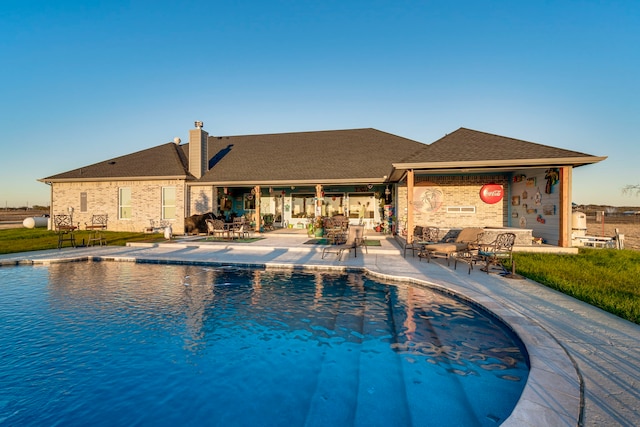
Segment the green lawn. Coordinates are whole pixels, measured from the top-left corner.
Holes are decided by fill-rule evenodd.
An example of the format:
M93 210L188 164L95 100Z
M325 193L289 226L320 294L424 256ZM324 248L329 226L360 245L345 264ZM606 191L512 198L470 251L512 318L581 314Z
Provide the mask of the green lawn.
M16 228L14 229L0 230L0 254L14 253L57 248L58 242L58 237L56 233L42 228L27 229L25 228ZM115 232L105 231L104 234L108 245L117 245L124 246L127 242L138 241L159 241L164 239L161 234L150 234L130 232ZM83 241L89 241L89 231L79 231L75 233L76 245L82 245ZM65 246L69 246L69 242L63 242Z
M629 250L599 249L580 249L578 255L537 254L529 253L515 253L516 272L521 275L595 306L640 325L640 252ZM57 236L54 232L43 229L33 229L17 228L0 231L0 254L14 253L47 249L57 248ZM152 234L106 231L104 234L109 245L123 245L132 241L164 241L162 234ZM89 231L77 231L75 240L80 245L83 241L88 241Z
M580 248L578 255L540 254L526 253L514 253L514 257L517 273L559 291L640 325L640 252L631 250L597 249Z

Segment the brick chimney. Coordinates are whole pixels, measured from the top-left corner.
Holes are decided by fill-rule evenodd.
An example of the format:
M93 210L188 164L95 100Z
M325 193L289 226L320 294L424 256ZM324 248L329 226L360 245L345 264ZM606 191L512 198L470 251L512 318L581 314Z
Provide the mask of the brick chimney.
M201 178L208 170L208 160L209 162L207 146L208 133L202 129L203 125L203 121L195 121L195 128L189 131L189 172L197 178Z

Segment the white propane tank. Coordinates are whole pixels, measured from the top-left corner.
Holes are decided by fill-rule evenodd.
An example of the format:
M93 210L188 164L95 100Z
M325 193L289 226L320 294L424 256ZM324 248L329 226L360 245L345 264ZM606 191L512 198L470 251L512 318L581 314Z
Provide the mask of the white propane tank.
M47 227L48 223L48 218L46 217L28 217L23 220L23 226L30 229L38 227Z
M587 224L586 214L582 212L576 212L578 211L572 213L572 230L574 236L586 236Z

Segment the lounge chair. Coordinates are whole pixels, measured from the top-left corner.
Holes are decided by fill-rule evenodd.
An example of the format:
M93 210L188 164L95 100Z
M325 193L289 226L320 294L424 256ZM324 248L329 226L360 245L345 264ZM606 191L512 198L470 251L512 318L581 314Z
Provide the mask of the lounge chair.
M423 245L418 255L420 259L427 258L429 263L431 258L441 257L447 259L447 265L450 265L450 260L454 253L468 249L470 246L477 245L479 241L479 237L483 232L483 228L473 227L469 227L461 230L455 240L448 242L429 244Z
M322 258L323 260L327 253L336 253L339 261L341 260L342 254L345 250L348 252L352 249L354 250L354 257L357 257L357 248L364 245L366 251L368 252L366 245L366 239L364 235L364 225L349 225L348 231L346 240L344 244L327 246L322 250Z

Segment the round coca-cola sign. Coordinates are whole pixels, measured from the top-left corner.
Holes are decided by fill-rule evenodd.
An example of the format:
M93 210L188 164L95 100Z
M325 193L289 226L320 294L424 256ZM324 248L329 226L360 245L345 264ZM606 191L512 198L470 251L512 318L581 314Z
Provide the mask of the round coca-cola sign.
M491 183L493 184L487 184L483 185L480 191L480 197L482 201L488 204L493 204L497 203L503 199L504 191L502 185Z

